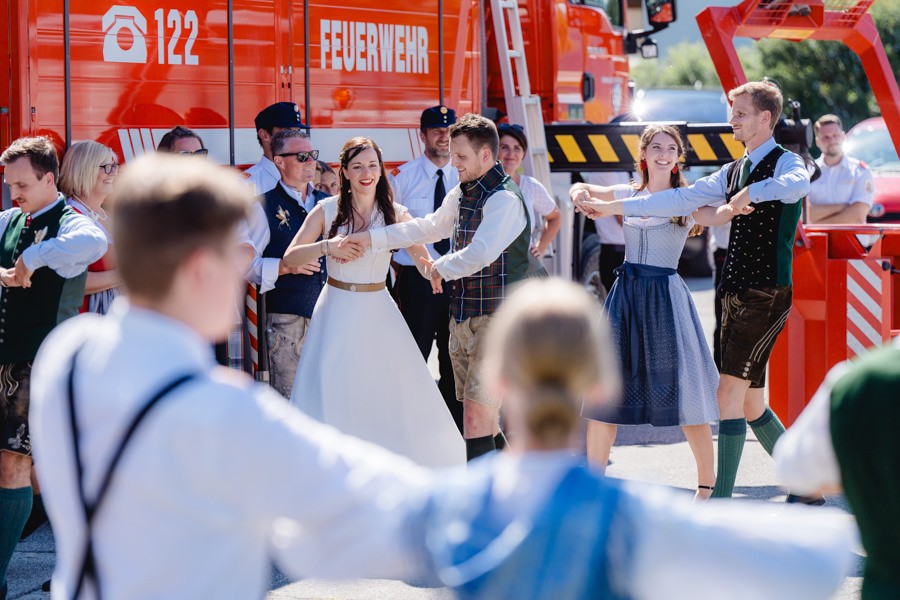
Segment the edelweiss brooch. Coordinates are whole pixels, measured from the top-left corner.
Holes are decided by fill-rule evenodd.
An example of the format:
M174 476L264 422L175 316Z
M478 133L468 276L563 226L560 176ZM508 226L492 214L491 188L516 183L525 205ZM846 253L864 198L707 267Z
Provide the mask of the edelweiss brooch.
M288 228L290 227L289 221L290 215L283 207L279 207L276 216L279 222L279 227L284 226Z

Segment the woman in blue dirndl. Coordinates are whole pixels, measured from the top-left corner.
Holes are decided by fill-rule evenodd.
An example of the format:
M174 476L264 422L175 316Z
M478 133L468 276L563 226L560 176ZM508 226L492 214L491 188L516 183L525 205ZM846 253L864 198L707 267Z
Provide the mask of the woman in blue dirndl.
M618 347L623 380L622 400L613 407L588 415L588 455L601 469L605 468L619 425L681 426L696 460L698 477L697 498L708 499L715 483L714 458L710 421L718 420L716 396L718 374L688 288L675 270L687 237L702 233L702 226L715 223L716 209L705 207L688 216L670 218L648 217L624 217L626 260L617 270L617 278L605 303L614 339ZM665 125L650 125L643 131L640 142L639 182L608 187L578 184L585 193L596 200L622 199L686 185L678 162L684 156L684 145L677 130ZM574 188L572 196L578 196L579 188Z

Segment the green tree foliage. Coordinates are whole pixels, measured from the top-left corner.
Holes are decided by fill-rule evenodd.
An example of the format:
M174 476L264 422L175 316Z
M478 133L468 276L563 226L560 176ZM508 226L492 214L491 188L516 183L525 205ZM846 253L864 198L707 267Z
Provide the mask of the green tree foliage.
M864 119L880 113L860 60L851 50L841 43L814 40L797 43L779 40L764 40L757 44L760 74L768 75L778 81L786 95L800 102L804 116L814 119L826 113L837 114L843 119L847 128ZM900 75L898 56L900 52L900 0L878 0L870 10L888 57L891 61L895 79Z
M748 79L754 80L766 75L776 80L781 86L786 96L801 102L803 116L814 119L826 113L837 114L843 119L847 128L864 119L881 113L859 59L849 48L838 42L816 41L793 42L767 39L738 49L738 53ZM716 89L722 87L703 42L686 43L671 48L660 60L644 60L632 64L632 75L638 88L696 87ZM870 11L897 79L900 71L900 0L877 0Z

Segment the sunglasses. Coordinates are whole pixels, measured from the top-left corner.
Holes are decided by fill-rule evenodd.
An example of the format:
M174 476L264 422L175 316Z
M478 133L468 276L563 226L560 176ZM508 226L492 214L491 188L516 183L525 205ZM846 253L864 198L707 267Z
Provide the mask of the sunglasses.
M108 175L115 173L119 169L119 165L116 161L116 163L112 163L102 164L97 167L103 169L104 173Z
M186 155L203 156L207 156L209 151L208 149L200 149L193 151L181 151L177 154Z
M309 151L305 151L293 153L281 153L276 156L284 157L293 156L300 162L306 162L309 160L318 160L319 154L319 150L313 150Z

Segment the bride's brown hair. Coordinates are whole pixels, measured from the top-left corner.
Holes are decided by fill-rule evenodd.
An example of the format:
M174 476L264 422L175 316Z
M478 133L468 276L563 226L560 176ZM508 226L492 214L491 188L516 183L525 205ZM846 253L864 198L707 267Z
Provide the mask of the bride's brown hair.
M393 201L393 192L386 175L381 151L377 144L372 139L364 137L355 137L345 143L340 154L340 168L338 172L340 187L338 199L338 210L327 238L335 237L340 226L349 223L352 231L352 217L353 211L351 199L351 190L350 183L344 175L344 171L348 166L351 160L363 151L370 148L376 151L381 172L376 188L375 196L377 205L384 218L385 225L390 225L396 222L396 216Z

